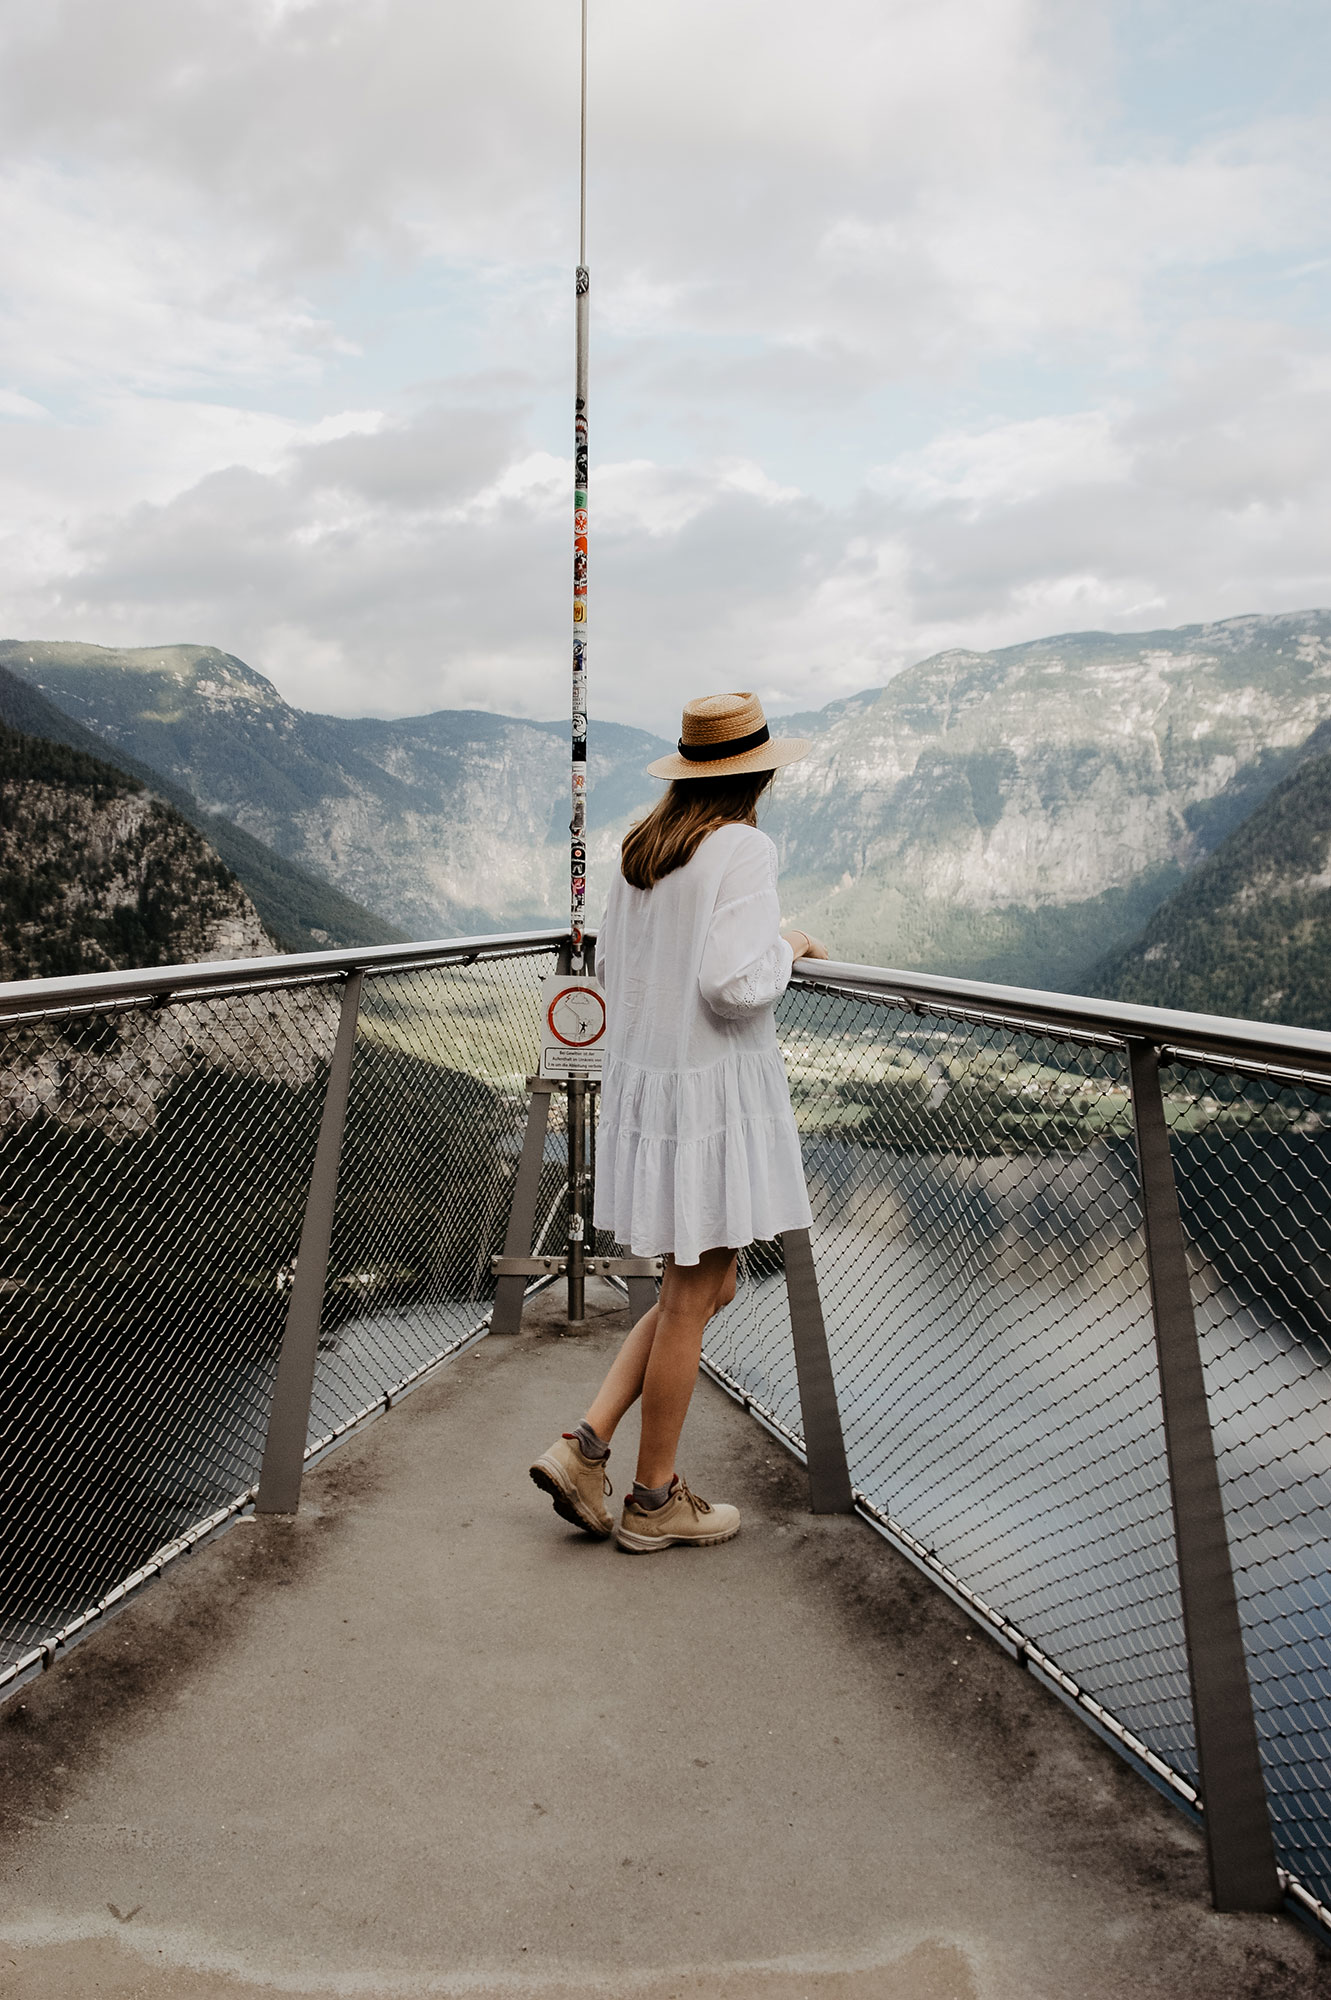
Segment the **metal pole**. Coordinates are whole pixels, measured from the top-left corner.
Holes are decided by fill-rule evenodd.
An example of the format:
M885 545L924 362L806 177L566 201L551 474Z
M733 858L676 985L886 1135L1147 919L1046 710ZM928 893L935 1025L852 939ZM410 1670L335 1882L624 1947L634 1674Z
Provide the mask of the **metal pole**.
M586 264L586 198L587 176L587 53L588 31L588 0L581 0L580 39L581 81L580 100L580 207L579 230L579 266Z
M587 0L581 0L581 77L579 258L575 280L576 325L573 642L571 725L570 899L571 967L575 975L583 972L586 873L587 718L588 442L587 397L588 387L589 275L586 265L587 111Z
M570 1324L579 1324L585 1319L586 1193L586 1078L574 1077L568 1081L569 1224L568 1231L567 1283L568 1301L567 1317Z
M808 1228L784 1232L782 1240L812 1511L819 1513L853 1512L854 1501Z
M1279 1910L1282 1903L1238 1609L1159 1074L1160 1050L1149 1042L1129 1042L1130 1077L1143 1199L1146 1245L1180 1586L1213 1905L1220 1910Z
M529 1078L531 1098L503 1252L508 1257L528 1256L532 1249L551 1098L557 1084L544 1078ZM498 1278L490 1323L491 1334L517 1334L520 1330L527 1279L525 1275L505 1275Z
M346 978L308 1192L295 1271L269 1417L256 1506L258 1514L291 1513L298 1511L347 1103L355 1045L362 975L358 970Z

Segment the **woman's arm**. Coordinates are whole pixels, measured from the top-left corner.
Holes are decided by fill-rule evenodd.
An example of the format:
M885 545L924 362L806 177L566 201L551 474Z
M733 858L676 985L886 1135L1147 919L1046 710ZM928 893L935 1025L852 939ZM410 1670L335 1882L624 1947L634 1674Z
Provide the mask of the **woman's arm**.
M714 1012L727 1019L745 1019L772 1005L788 985L794 955L794 945L781 936L775 849L767 839L745 840L731 857L721 883L703 951L698 981L703 999Z
M802 957L809 957L817 959L827 959L829 955L826 946L808 932L788 924L783 931L783 938L790 944L796 963Z

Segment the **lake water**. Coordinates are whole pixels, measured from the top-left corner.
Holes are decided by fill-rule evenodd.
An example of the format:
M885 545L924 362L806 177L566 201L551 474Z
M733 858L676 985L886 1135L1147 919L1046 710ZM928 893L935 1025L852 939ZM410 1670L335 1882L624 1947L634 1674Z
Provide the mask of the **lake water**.
M1196 1777L1152 1328L1131 1153L1122 1147L966 1161L813 1140L805 1152L816 1222L815 1251L853 1481L1181 1774ZM1199 1253L1193 1260L1200 1336L1258 1717L1282 1863L1323 1898L1331 1891L1331 1840L1325 1783L1331 1735L1331 1470L1326 1369L1321 1345L1241 1300ZM709 1339L709 1354L794 1430L800 1421L782 1278L771 1274L752 1279Z

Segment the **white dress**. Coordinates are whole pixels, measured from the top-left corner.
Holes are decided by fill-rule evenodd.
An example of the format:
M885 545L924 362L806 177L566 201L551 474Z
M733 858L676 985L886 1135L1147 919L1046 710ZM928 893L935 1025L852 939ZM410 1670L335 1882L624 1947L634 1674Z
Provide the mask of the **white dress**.
M743 1245L811 1224L798 1138L774 1022L774 1004L788 984L794 953L780 936L776 849L768 836L748 825L728 824L707 835L689 862L644 892L616 873L597 941L595 970L605 989L608 1015L599 1124L595 1222L638 1256L671 1253L680 1264L694 1264L706 1248Z

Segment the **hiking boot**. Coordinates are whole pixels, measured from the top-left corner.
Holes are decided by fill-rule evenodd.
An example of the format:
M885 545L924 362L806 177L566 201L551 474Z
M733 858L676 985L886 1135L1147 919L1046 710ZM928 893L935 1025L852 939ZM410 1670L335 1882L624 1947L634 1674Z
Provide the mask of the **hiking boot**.
M613 1522L603 1500L613 1491L605 1469L606 1461L587 1459L573 1434L563 1434L530 1468L530 1477L537 1486L551 1497L556 1512L563 1518L593 1535L604 1538L612 1534Z
M727 1541L740 1531L740 1514L735 1506L722 1503L711 1504L695 1495L676 1474L668 1500L657 1509L640 1508L630 1495L625 1502L621 1521L615 1533L619 1548L632 1552L649 1552L676 1544L707 1546Z

